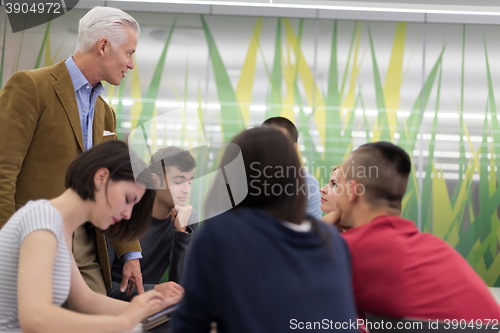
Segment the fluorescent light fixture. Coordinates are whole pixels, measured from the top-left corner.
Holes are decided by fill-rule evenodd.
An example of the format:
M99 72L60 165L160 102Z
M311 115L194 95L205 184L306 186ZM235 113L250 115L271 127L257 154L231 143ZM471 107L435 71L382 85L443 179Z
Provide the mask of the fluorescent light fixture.
M368 110L356 109L355 112L356 115L362 115L364 114L368 116L376 116L378 115L378 111L376 110ZM343 111L344 115L345 113L346 115L347 111L345 108Z
M418 8L405 8L391 7L358 6L336 5L299 4L291 3L275 3L271 0L267 3L256 2L222 1L188 0L169 0L168 4L182 4L205 5L228 6L251 7L274 8L316 9L352 11L390 12L401 13L420 13L443 14L468 15L500 16L500 11L487 11L464 9L440 9ZM123 1L141 3L165 3L165 0L119 0ZM468 7L475 8L472 6L460 6L460 8Z
M206 103L208 104L202 103L201 107L204 108L208 109L212 109L216 110L221 109L221 104L215 103Z
M250 105L249 108L250 111L258 111L263 112L267 111L267 107L264 105Z
M449 170L458 171L460 169L458 164L453 164L437 163L439 164L435 164L436 169L439 170Z
M311 129L310 128L309 133L313 135L318 135L320 134L319 130L315 129Z
M440 151L435 151L434 153L434 157L453 158L459 158L460 156L460 152ZM472 153L466 151L465 156L468 159L473 158ZM415 157L420 156L420 151L418 150L414 150L413 152L413 156ZM429 151L422 151L422 156L427 157L429 156ZM486 157L489 159L493 158L495 155L490 154L486 154ZM481 155L481 153L479 157L480 159Z
M446 180L458 180L459 178L459 174L457 173L448 173L444 172L442 173L438 171L437 176L438 178L442 178ZM474 174L472 178L474 181L478 181L480 180L480 176L476 174ZM415 173L417 178L420 177L420 172L416 171ZM421 174L423 178L424 177L426 176L426 172L422 172ZM431 178L434 178L434 174L431 174Z
M196 109L199 108L199 103L193 102L187 102L186 104L186 108L192 108Z
M439 141L460 141L460 136L458 135L449 135L437 134L435 137L436 140ZM424 136L425 138L425 135Z
M155 104L156 107L175 107L173 108L179 107L183 107L184 105L184 103L182 103L171 101L156 101Z
M409 111L397 111L396 114L398 117L409 117L411 114L411 112Z
M352 131L351 135L353 136L351 137L360 138L366 138L367 136L365 131Z
M126 121L128 122L122 122L121 124L122 128L131 128L132 124L133 123Z
M206 130L210 132L210 131L217 132L221 132L222 129L221 126L217 125L207 125L205 128Z

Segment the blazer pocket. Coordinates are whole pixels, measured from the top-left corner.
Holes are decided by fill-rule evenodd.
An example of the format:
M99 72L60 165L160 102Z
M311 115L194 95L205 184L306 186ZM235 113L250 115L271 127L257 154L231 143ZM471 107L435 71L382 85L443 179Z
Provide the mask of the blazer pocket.
M117 136L115 132L104 131L102 139L101 143L102 142L113 140L116 140L117 138Z

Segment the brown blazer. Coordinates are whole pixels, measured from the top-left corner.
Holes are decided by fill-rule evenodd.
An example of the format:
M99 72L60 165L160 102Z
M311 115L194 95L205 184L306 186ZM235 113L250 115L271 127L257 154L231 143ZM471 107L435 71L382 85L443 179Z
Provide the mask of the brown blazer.
M31 200L43 198L51 199L65 192L64 180L67 167L71 161L84 151L83 140L77 103L71 78L63 60L55 65L40 69L16 72L0 91L0 229L14 212ZM115 133L116 127L116 118L114 112L100 96L95 103L93 130L93 141L94 145L110 139L116 139L116 136L103 136L104 131ZM105 284L108 289L111 284L111 277L105 237L102 232L96 230L96 241L99 259ZM124 252L140 251L140 246L138 241L125 244L117 244L116 248Z

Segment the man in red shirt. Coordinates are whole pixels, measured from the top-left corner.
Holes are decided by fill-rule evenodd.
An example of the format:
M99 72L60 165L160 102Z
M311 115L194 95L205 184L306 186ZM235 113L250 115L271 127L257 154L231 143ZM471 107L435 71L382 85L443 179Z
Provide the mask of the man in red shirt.
M412 221L401 218L401 201L406 191L407 183L411 167L411 161L407 153L399 147L389 142L377 142L363 145L353 152L340 167L340 171L332 175L329 186L330 192L329 200L333 197L339 209L327 218L346 228L351 228L342 234L347 242L351 253L353 270L353 285L355 298L360 315L370 314L382 317L401 318L412 318L422 320L480 320L485 323L490 319L490 327L495 320L500 329L500 308L484 282L474 271L461 255L445 242L432 234L420 232Z

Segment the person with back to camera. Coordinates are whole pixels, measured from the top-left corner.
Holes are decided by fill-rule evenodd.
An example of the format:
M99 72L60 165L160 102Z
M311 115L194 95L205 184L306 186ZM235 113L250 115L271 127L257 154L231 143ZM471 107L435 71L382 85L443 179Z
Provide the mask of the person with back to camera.
M307 202L306 211L309 215L318 219L322 218L322 212L319 204L320 196L318 192L319 187L319 183L317 179L303 168L300 174L305 177L305 188L307 192ZM271 126L276 128L283 132L290 140L296 152L298 151L298 138L299 134L295 125L287 118L278 116L280 117L273 117L266 119L261 126Z
M431 234L420 232L413 221L401 218L401 205L411 169L411 160L407 153L399 147L389 142L376 142L362 145L352 153L332 176L323 194L324 199L336 206L335 211L323 218L344 228L353 228L341 233L349 246L353 268L353 289L359 313L362 317L367 314L391 318L411 318L425 321L432 320L450 321L452 320L483 321L483 330L488 319L491 329L494 320L500 322L500 308L484 282L459 253L441 239Z
M156 193L152 211L152 218L151 225L146 234L140 241L142 249L141 269L145 290L155 289L167 296L182 296L184 290L180 284L182 279L185 259L190 248L192 240L198 228L198 213L188 203L193 177L193 170L196 166L196 162L191 153L174 146L158 149L154 154L149 168L156 184ZM123 262L117 257L112 262L113 287L107 291L108 296L128 301L137 294L120 292L120 281L122 281ZM169 269L168 282L159 283L168 267Z
M113 140L98 145L82 154L70 164L66 174L65 183L67 190L59 196L51 200L42 199L29 202L14 214L0 231L0 266L2 270L0 277L0 331L13 332L83 333L116 332L132 329L144 318L178 301L179 297L167 299L160 293L153 290L136 297L132 303L118 301L92 291L84 281L76 265L71 250L73 233L80 224L90 221L95 227L105 230L109 228L109 233L117 239L126 240L140 236L148 228L155 191L144 189L153 182L150 174L142 173L135 182L132 166L147 167L134 154L130 154L127 145L121 141ZM60 307L66 299L75 312Z
M195 240L187 262L184 282L185 294L172 320L171 326L174 333L209 332L211 322L216 322L218 333L285 332L301 329L320 331L326 327L333 329L334 323L345 323L343 329L349 332L357 332L347 325L355 319L355 308L352 292L349 256L346 245L334 227L313 218L306 218L305 212L307 197L300 189L305 179L297 176L301 166L297 155L288 139L280 130L270 127L260 127L243 131L232 140L233 148L229 147L223 155L221 164L229 178L228 188L234 199L241 190L231 180L237 173L230 162L239 156L239 149L233 149L236 145L240 147L246 179L235 181L249 184L247 196L234 208L207 220ZM222 200L226 182L221 176L209 192L206 205L208 216L224 210ZM268 175L284 170L280 177L266 177L263 171L265 167ZM281 195L270 194L272 187L275 193L281 190Z

